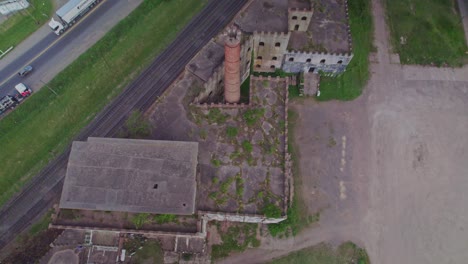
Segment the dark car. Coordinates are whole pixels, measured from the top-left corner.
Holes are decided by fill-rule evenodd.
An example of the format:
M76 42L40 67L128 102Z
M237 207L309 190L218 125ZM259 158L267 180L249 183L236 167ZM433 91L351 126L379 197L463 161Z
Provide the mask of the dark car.
M26 66L19 72L18 73L19 76L25 76L30 73L33 69L33 67L29 65L27 66Z

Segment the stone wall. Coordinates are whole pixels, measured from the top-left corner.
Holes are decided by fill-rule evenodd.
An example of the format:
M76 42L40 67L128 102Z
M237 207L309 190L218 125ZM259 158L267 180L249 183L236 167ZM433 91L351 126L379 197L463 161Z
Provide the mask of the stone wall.
M214 72L212 76L207 80L203 86L203 88L199 95L194 99L194 102L201 102L203 103L211 98L220 97L222 97L224 93L224 61Z
M302 52L288 51L285 55L283 67L282 67L285 72L297 73L302 72L317 72L321 71L335 75L341 73L345 71L347 66L350 62L354 54L343 53L345 54L338 54L318 52Z
M287 48L290 37L290 33L264 32L254 32L253 38L254 50L254 71L259 72L272 72L276 70L281 68L283 58Z
M261 215L238 214L227 213L221 212L208 212L202 211L198 212L203 216L202 217L206 222L213 221L228 221L232 222L253 223L258 223L267 224L278 223L285 220L286 216L279 218L269 218L265 216Z
M313 10L307 9L299 9L291 8L289 9L288 10L288 25L289 31L300 31L304 32L308 30L313 13Z

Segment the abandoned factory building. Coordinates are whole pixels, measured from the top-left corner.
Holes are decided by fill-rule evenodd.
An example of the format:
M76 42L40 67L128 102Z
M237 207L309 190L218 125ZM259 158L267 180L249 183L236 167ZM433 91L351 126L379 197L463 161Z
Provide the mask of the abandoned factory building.
M73 142L59 208L66 209L75 209L164 214L190 215L195 213L196 183L196 174L198 154L198 142L183 142L104 138L88 138L88 142Z

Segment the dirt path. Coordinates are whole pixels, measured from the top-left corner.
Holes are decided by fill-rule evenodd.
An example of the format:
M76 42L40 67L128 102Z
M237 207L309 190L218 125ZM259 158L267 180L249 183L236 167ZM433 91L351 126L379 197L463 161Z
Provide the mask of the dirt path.
M298 128L295 136L300 149L304 194L312 211L321 207L325 208L318 226L311 227L295 238L264 241L260 249L252 250L225 259L222 263L260 263L296 250L324 242L338 243L351 240L366 248L373 263L381 264L400 263L465 263L468 258L468 210L467 179L468 163L468 86L467 67L460 69L443 69L395 64L396 56L391 54L381 0L373 0L373 13L375 24L375 45L378 50L371 65L372 75L364 94L356 101L318 103L311 100L296 102L292 106L299 114Z

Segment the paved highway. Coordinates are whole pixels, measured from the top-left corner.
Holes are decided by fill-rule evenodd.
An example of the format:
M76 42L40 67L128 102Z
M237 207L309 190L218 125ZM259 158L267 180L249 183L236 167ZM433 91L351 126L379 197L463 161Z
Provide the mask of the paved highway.
M225 27L249 0L211 0L207 5L182 31L171 45L153 61L151 65L134 81L85 128L75 140L86 140L88 136L103 137L110 137L114 136L132 110L137 109L144 111L148 109L151 105L176 79L183 71L186 65L206 43ZM18 234L30 225L34 218L48 209L60 194L69 152L69 148L41 172L15 197L0 210L0 250Z
M18 83L22 82L29 86L36 91L43 85L41 81L47 82L51 78L44 78L45 75L50 73L52 66L50 62L60 60L69 51L73 51L75 46L83 46L87 41L86 36L92 33L92 29L96 27L97 24L102 23L104 19L114 14L120 10L124 9L123 5L129 5L128 1L119 1L111 0L102 2L94 9L63 35L59 36L55 35L51 30L31 48L4 67L0 68L0 97L9 94L14 94L14 86ZM35 69L31 74L24 77L19 77L16 73L26 65L32 65Z

